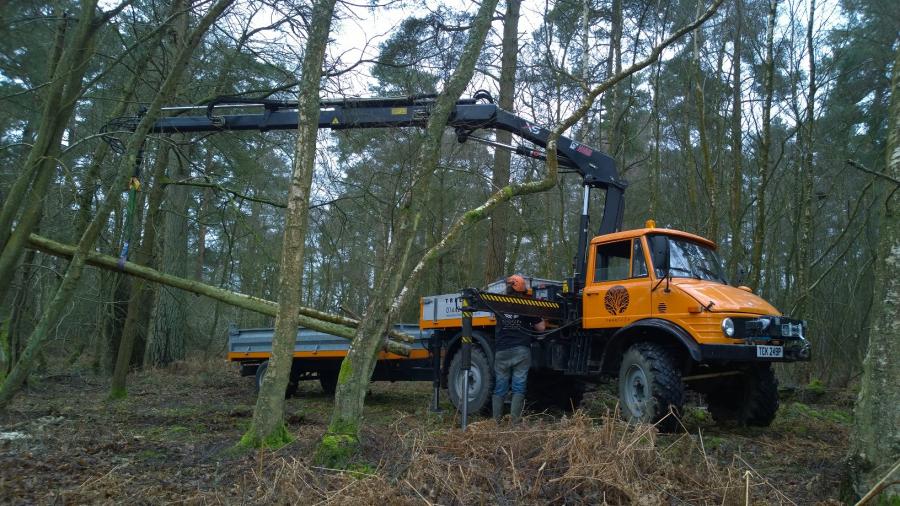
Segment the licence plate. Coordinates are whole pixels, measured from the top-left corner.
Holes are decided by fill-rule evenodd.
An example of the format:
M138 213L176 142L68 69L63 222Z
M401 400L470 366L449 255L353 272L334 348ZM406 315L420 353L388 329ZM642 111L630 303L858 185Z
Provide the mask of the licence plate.
M758 358L783 358L783 346L774 346L758 345L756 348L756 353Z

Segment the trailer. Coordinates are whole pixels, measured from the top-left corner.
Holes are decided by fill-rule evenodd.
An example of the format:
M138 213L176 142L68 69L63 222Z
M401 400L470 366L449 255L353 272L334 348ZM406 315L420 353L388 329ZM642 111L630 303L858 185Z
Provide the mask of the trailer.
M289 397L295 395L300 381L318 381L323 391L330 395L334 394L341 362L348 352L350 341L344 338L305 328L299 328L297 335L290 378L285 395ZM415 337L415 341L409 344L410 350L409 357L384 351L380 352L373 376L373 381L431 381L435 378L433 355L431 351L433 332L429 330L420 330L417 324L396 324L393 329ZM228 331L227 361L239 363L241 376L253 376L258 391L266 371L272 348L274 328L256 328L240 329L232 323Z

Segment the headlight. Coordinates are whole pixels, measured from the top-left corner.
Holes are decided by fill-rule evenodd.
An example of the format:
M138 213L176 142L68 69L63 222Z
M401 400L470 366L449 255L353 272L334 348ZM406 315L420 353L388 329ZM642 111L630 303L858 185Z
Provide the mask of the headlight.
M731 318L725 318L722 322L721 327L724 334L728 337L733 337L735 333L735 328L734 323Z

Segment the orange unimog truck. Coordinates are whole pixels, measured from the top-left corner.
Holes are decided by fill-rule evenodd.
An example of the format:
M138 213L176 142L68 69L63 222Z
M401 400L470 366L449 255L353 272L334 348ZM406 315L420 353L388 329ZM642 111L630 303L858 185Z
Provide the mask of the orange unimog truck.
M554 139L550 130L497 106L488 92L480 91L456 102L445 125L453 130L459 142L473 141L537 160L546 160L548 146L555 146L561 174L577 174L581 179L583 194L576 253L571 276L564 281L533 280L534 299L502 295L502 282L486 289L422 298L420 325L421 334L430 333L428 359L442 367L433 367L436 382L449 386L451 400L459 407L464 384L468 384L467 407L477 410L487 405L492 385L493 315L501 311L545 317L552 327L532 340L533 364L528 397L540 404L574 405L580 399L583 383L618 375L621 410L629 420L674 423L667 413L681 409L686 386L704 393L715 418L735 418L746 424L768 425L778 408L777 384L770 363L809 359L803 321L786 317L748 289L727 284L712 242L691 234L655 227L650 221L645 229L622 231L625 182L619 177L614 160L603 152L562 135ZM220 97L201 106L165 107L168 116L156 120L152 132L162 134L257 130L296 130L299 119L296 102L268 98ZM325 130L426 127L436 103L436 95L322 99L317 126ZM297 341L294 381L316 373L326 389L348 344L337 345L328 356L319 353L324 341L317 336L304 340L302 330ZM241 362L247 374L261 371L271 345L271 330L235 331L229 345L232 359ZM382 362L394 379L419 379L417 358L386 357ZM596 238L589 237L589 206L594 189L605 194ZM466 301L473 313L471 343L462 344L460 301ZM504 130L516 136L518 144L506 144L483 136L485 130ZM116 130L137 128L136 118L115 119Z
M770 364L810 359L805 322L783 316L777 309L746 287L728 285L712 241L689 233L657 227L649 220L645 228L594 236L587 249L585 283L575 292L569 289L572 279L562 282L533 279L531 299L502 294L502 280L484 291L469 289L461 293L422 298L420 328L429 329L449 345L445 357L449 391L452 402L458 406L462 401L461 306L464 299L472 313L472 346L469 379L469 411L482 410L489 405L492 383L492 354L495 313L504 312L543 316L553 328L534 334L528 396L539 407L555 404L564 407L578 405L585 384L606 377L617 377L620 409L626 420L656 423L669 430L677 425L676 415L682 407L687 388L704 394L711 413L716 420L732 419L747 425L766 426L774 419L778 406L777 382Z

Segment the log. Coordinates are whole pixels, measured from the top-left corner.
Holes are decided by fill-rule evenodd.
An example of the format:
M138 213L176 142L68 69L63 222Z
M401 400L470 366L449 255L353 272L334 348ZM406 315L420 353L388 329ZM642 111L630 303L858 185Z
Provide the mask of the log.
M181 289L195 294L202 295L227 304L274 317L279 305L275 302L223 289L200 282L166 274L154 269L127 261L123 268L119 267L117 258L92 251L87 256L86 263L92 266L126 274L153 282ZM304 307L300 311L300 326L352 340L358 324L357 320L343 317ZM76 250L75 246L64 244L36 234L31 234L28 239L28 248L61 258L71 258ZM388 338L384 346L386 351L405 356L409 356L410 346ZM408 342L414 342L415 337L392 330L390 337Z

